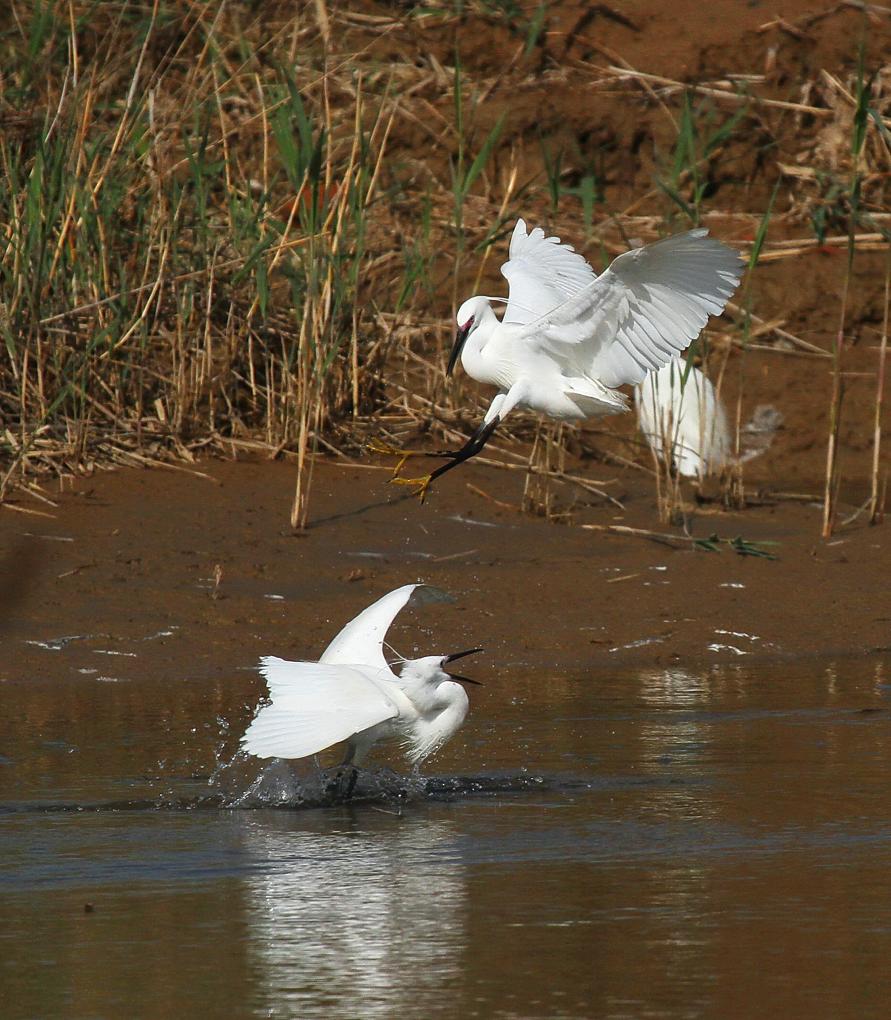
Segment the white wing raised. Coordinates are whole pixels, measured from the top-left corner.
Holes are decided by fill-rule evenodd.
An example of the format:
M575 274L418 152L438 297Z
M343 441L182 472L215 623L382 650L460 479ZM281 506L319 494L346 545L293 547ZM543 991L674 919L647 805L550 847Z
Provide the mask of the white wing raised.
M383 653L383 639L396 616L407 603L418 585L410 583L385 595L363 611L342 629L325 650L320 659L320 663L356 665L365 665L375 668L389 669Z
M241 739L242 748L259 757L301 758L316 753L353 735L399 714L398 706L371 680L360 671L346 666L307 662L293 662L270 656L261 658L260 671L266 679L272 701L261 708Z
M611 388L642 382L648 371L660 369L699 335L710 315L720 314L739 283L744 263L737 252L716 240L707 237L707 229L698 228L622 254L586 288L525 328L520 339L542 346L562 361L569 372L592 377Z
M502 265L501 272L509 283L509 299L502 322L508 323L527 324L543 316L591 284L596 276L587 261L569 245L561 244L559 237L546 237L541 227L527 233L525 221L521 218L517 222L511 239L508 261Z

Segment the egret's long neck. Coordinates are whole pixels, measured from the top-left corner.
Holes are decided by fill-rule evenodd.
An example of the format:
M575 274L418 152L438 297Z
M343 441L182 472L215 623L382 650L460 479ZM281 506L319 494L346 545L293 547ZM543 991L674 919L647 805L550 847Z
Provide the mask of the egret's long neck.
M480 346L484 346L490 337L494 329L499 325L499 321L488 299L487 299L480 315L480 320L470 339L479 338Z
M419 716L414 722L408 742L408 756L413 763L419 762L437 750L450 739L462 724L468 712L469 704L466 693L458 683L447 682L428 692L433 697L423 707L419 705Z
M478 321L463 347L461 360L466 372L473 377L479 379L480 364L478 359L495 330L501 324L487 300L478 314Z

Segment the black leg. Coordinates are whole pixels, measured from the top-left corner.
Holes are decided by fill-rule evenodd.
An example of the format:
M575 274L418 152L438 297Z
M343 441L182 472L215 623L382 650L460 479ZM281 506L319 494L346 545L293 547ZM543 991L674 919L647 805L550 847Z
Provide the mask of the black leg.
M337 804L345 803L351 799L357 782L358 774L358 769L347 761L340 767L332 780L327 784L325 792L331 797L331 804Z
M358 769L353 765L344 798L346 800L350 800L353 794L356 784L358 776Z
M491 421L480 426L472 435L464 447L457 451L449 452L445 451L438 455L450 457L450 462L441 466L431 473L430 478L431 482L459 464L479 454L496 429L500 421L500 417L496 415Z
M464 447L457 451L444 451L436 456L449 457L449 462L441 466L430 474L416 478L404 478L400 476L395 477L390 481L396 484L417 486L415 493L423 504L428 489L431 482L464 461L470 459L481 451L499 424L501 419L496 415L491 421L480 426L472 435Z

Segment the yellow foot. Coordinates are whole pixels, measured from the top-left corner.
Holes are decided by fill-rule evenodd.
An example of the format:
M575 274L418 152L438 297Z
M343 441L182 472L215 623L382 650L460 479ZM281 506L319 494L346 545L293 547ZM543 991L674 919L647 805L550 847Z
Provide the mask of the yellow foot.
M409 450L403 449L378 439L374 439L367 443L367 449L373 453L385 456L393 456L398 458L397 462L393 470L393 476L395 480L405 463L410 457L423 455L423 451Z
M394 477L390 480L392 484L411 486L417 487L412 494L419 497L420 503L424 503L430 484L432 476L431 473L418 478L406 478L399 476Z

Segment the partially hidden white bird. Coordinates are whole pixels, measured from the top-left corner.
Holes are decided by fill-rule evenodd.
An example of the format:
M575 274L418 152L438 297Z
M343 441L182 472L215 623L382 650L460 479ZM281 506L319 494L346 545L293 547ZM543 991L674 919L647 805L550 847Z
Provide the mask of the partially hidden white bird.
M474 680L446 672L446 664L483 650L475 648L449 655L434 655L404 661L399 675L395 674L383 655L384 638L393 621L421 585L409 584L384 595L345 626L327 647L318 662L288 661L272 656L261 657L260 671L266 680L271 701L260 708L241 740L242 749L259 757L300 758L312 755L340 742L347 741L345 765L357 767L377 741L399 739L410 762L415 766L442 747L463 724L470 704L462 683L480 684ZM355 782L354 771L347 796Z
M557 420L576 420L628 410L628 400L616 387L642 383L649 372L659 370L697 338L710 316L720 314L739 283L744 265L738 253L699 228L623 253L599 277L582 256L538 227L528 233L524 220L519 218L511 238L508 261L500 268L510 287L504 315L500 322L491 306L504 298L473 295L462 304L457 313L458 329L446 371L450 375L459 357L466 372L474 379L498 388L479 428L460 450L436 453L450 461L420 479L396 478L403 484L416 485L422 500L431 481L480 452L501 421L516 407L534 410Z
M718 472L732 459L731 438L725 412L712 382L697 367L673 358L666 366L647 375L646 379L635 387L635 400L641 432L656 455L675 469L680 476L700 479L711 473Z

